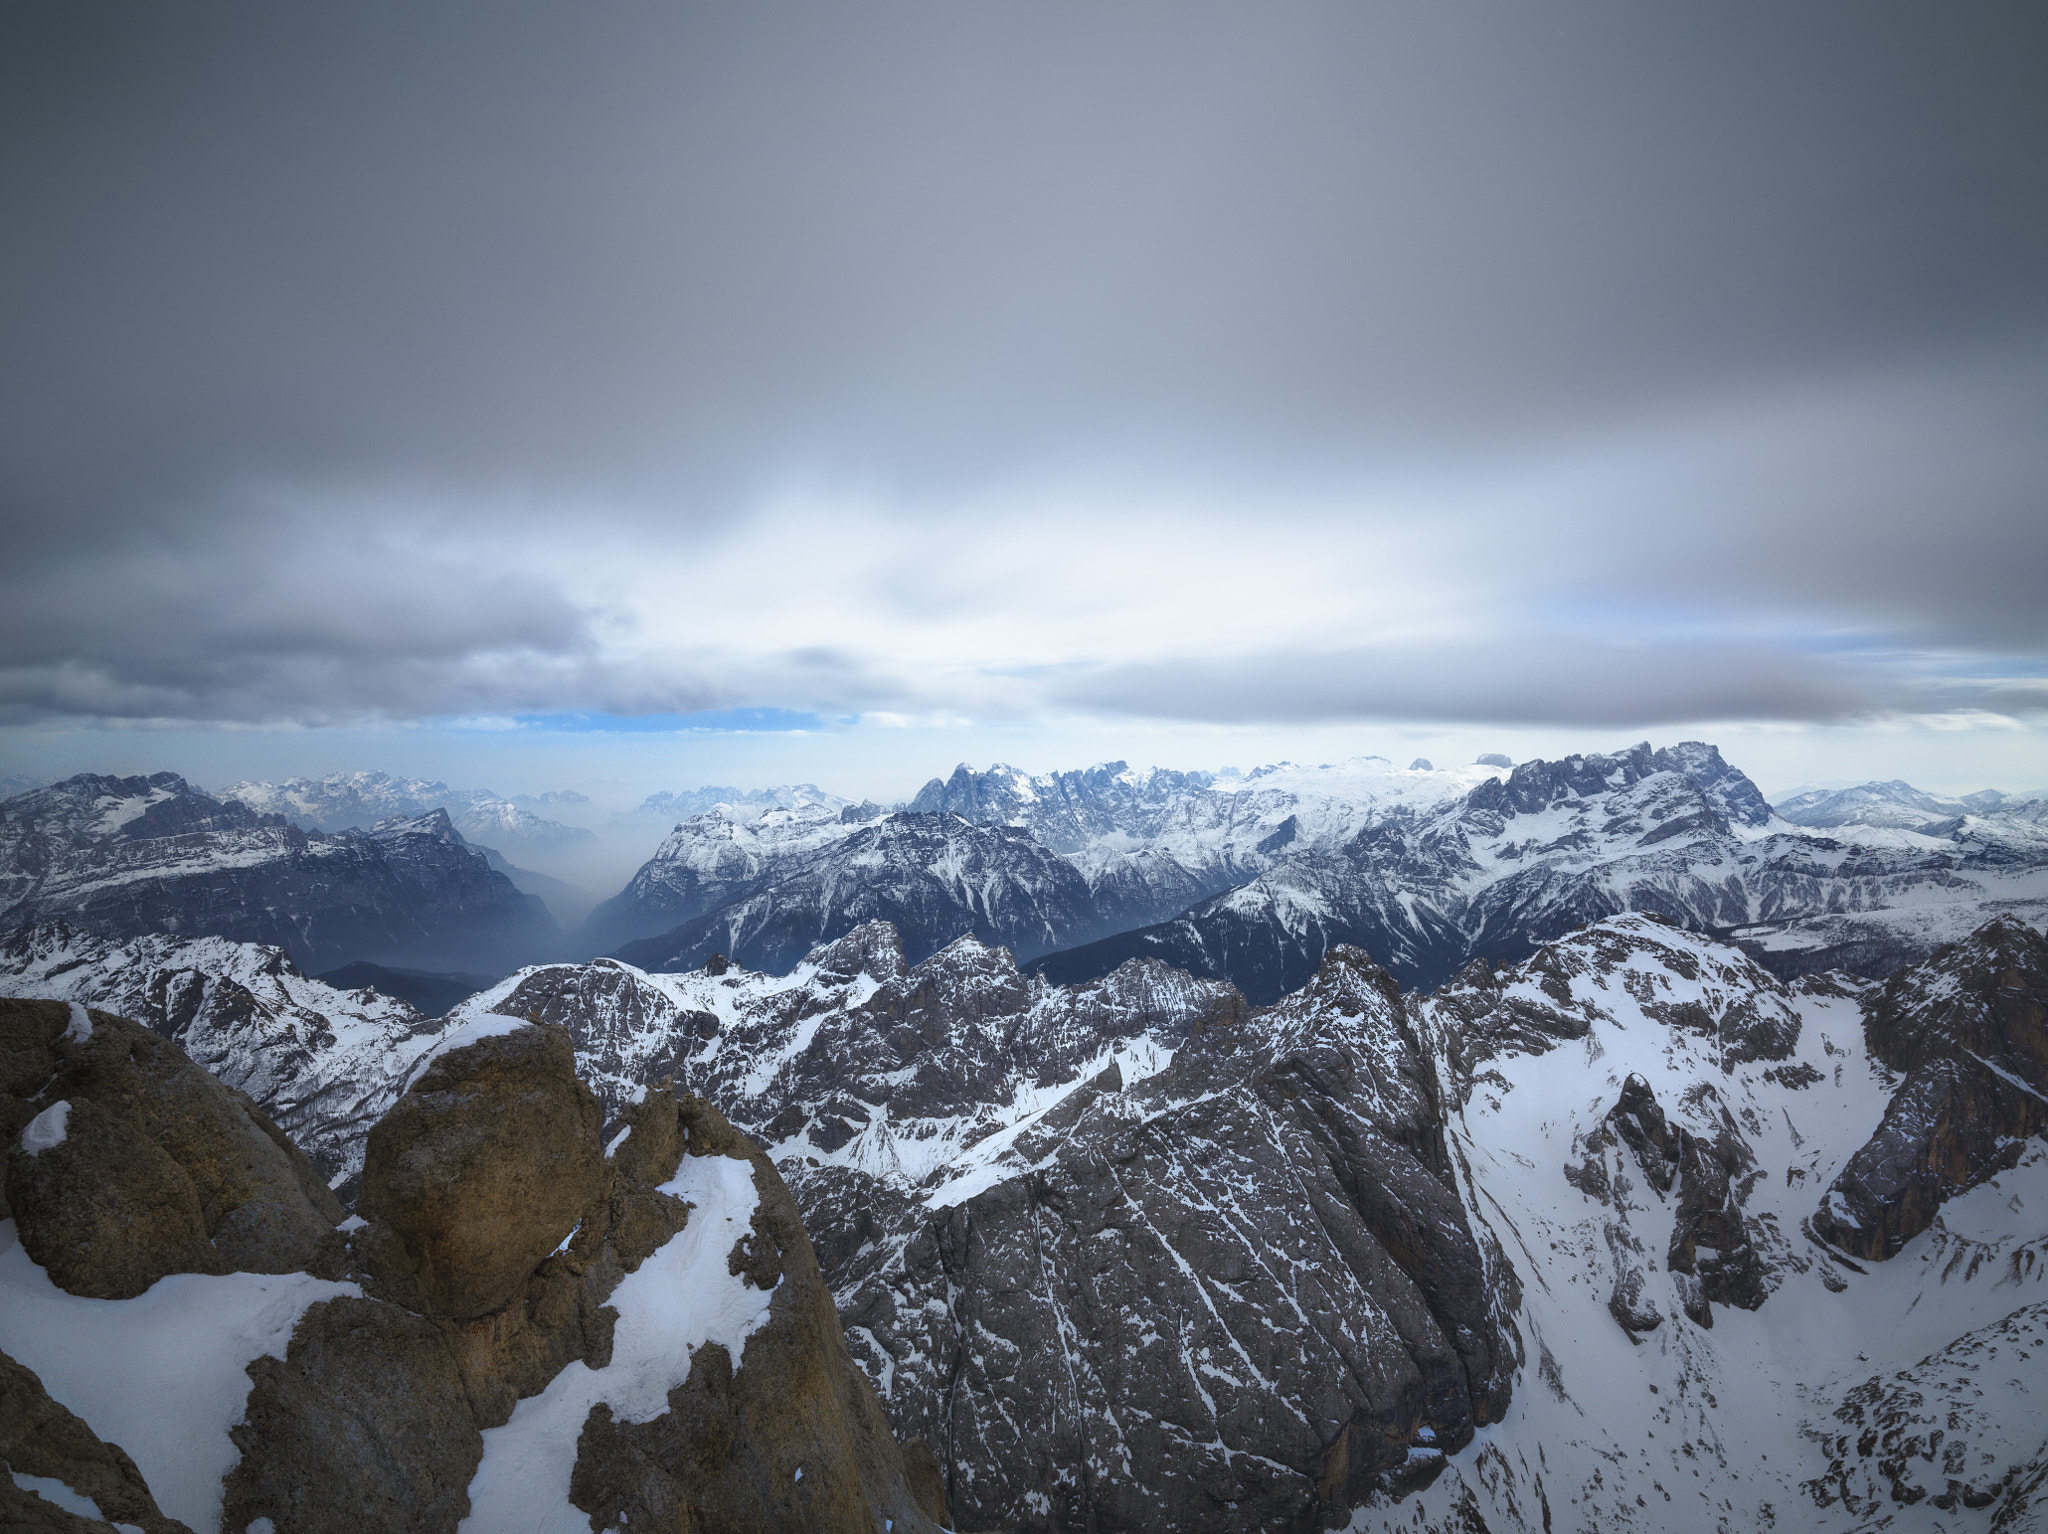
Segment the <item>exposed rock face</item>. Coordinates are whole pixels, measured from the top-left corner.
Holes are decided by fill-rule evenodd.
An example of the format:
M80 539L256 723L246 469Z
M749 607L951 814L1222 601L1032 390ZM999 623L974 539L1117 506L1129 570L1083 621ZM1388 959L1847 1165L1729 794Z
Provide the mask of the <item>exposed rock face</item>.
M369 1134L359 1213L372 1224L362 1243L381 1292L427 1314L467 1320L500 1309L548 1254L572 1232L601 1184L600 1110L595 1096L577 1079L571 1039L558 1027L528 1025L438 1054Z
M96 1527L92 1522L58 1508L37 1494L15 1486L14 1474L57 1482L96 1506L104 1522L132 1525L149 1534L193 1534L185 1525L162 1514L134 1462L121 1448L102 1442L84 1422L50 1398L34 1372L0 1352L0 1526L26 1534Z
M1390 980L1361 953L1335 950L1311 989L1253 1022L1192 1035L1166 1070L1131 1083L1107 1071L944 1184L908 1199L857 1175L794 1173L799 1194L822 1208L864 1210L874 1237L835 1262L844 1319L873 1371L887 1379L898 1429L928 1437L946 1470L952 1515L961 1526L1205 1529L1314 1526L1408 1466L1411 1447L1461 1445L1504 1409L1515 1358L1500 1321L1513 1302L1513 1274L1473 1236L1451 1181L1433 1068Z
M1890 980L1866 1001L1865 1024L1871 1053L1904 1076L1876 1132L1835 1178L1812 1221L1815 1231L1845 1252L1871 1260L1887 1259L1932 1222L1944 1201L2015 1164L2029 1137L2048 1131L2048 940L2021 923L2003 918Z
M343 1211L309 1162L251 1101L197 1068L174 1045L132 1022L71 1004L0 998L0 1053L10 1094L8 1113L17 1132L38 1121L43 1150L19 1143L8 1153L7 1195L26 1249L70 1292L112 1298L139 1293L165 1274L179 1272L334 1270L342 1255L333 1228Z
M1679 1198L1666 1261L1672 1273L1698 1278L1700 1291L1699 1318L1705 1324L1706 1304L1716 1302L1753 1310L1765 1303L1772 1276L1741 1208L1762 1172L1727 1109L1719 1104L1710 1085L1702 1083L1700 1111L1720 1119L1712 1137L1682 1131Z
M227 1271L225 1262L206 1237L199 1201L191 1181L175 1161L142 1133L87 1098L74 1103L58 1100L31 1122L29 1139L61 1137L46 1147L17 1146L7 1157L7 1193L24 1248L61 1289L91 1298L123 1299L138 1295L169 1273Z
M469 1510L467 1489L484 1447L459 1360L460 1344L442 1324L375 1300L336 1299L313 1307L299 1322L284 1360L266 1357L249 1366L253 1389L232 1438L242 1457L229 1478L223 1527L241 1529L260 1516L295 1534L347 1534L351 1531L455 1530Z

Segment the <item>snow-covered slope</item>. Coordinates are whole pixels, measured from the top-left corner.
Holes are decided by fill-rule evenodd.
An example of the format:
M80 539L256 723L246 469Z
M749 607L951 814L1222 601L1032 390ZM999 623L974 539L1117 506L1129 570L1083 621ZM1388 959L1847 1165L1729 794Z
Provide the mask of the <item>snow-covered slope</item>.
M2048 1332L2048 1146L2022 1138L2010 1144L2015 1164L1949 1201L1890 1261L1865 1264L1817 1240L1810 1223L1827 1191L1885 1114L1897 1078L1869 1050L1855 989L1783 985L1725 948L1629 916L1562 941L1523 969L1454 986L1428 1005L1446 1039L1467 1039L1449 1135L1469 1207L1524 1277L1517 1329L1532 1363L1507 1414L1413 1499L1362 1509L1353 1529L1501 1530L2035 1529L2048 1511L2048 1374L2033 1354ZM1929 962L1922 982L1940 992L1968 982L1975 955L1957 950Z
M157 935L118 940L93 935L61 921L15 929L0 939L0 994L80 1002L132 1019L177 1042L195 1062L251 1097L303 1148L333 1185L346 1189L360 1171L366 1130L397 1096L414 1061L432 1045L441 1028L404 1002L368 989L343 991L301 974L281 948L214 938L181 939Z
M85 775L0 802L0 929L57 916L111 935L211 935L284 947L309 970L362 958L434 969L499 969L548 947L554 928L539 901L522 894L457 834L444 812L342 833L307 832L232 800L216 800L169 773L121 779Z

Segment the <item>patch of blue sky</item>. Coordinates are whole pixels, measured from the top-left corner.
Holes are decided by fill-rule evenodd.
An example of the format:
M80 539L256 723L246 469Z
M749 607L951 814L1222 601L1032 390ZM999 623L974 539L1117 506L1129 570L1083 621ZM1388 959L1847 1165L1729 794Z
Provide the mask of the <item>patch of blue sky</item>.
M618 715L599 711L570 711L514 715L521 729L575 734L744 733L782 734L822 731L832 722L813 712L767 707L755 707L679 714Z

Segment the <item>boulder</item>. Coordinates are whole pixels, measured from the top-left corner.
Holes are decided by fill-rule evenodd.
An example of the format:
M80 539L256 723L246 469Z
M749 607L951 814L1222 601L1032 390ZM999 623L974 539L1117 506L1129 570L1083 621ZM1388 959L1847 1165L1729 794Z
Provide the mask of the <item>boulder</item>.
M24 1250L68 1293L99 1299L124 1299L139 1295L169 1273L223 1273L227 1266L206 1236L198 1195L185 1171L148 1137L89 1098L54 1102L29 1124L7 1158L6 1192Z
M378 1293L425 1314L470 1320L498 1310L522 1290L538 1265L574 1231L603 1184L599 1102L577 1077L570 1035L557 1025L526 1024L462 1044L436 1056L370 1132L358 1213L373 1226L364 1247Z
M129 1020L69 1003L0 999L0 1083L10 1092L10 1128L17 1133L28 1118L60 1100L90 1104L150 1142L181 1171L198 1203L204 1235L229 1270L277 1273L304 1270L333 1273L343 1252L333 1229L344 1213L310 1161L250 1099L192 1063L176 1044Z
M313 1307L300 1319L283 1360L262 1356L248 1367L252 1385L242 1418L230 1434L242 1457L227 1479L222 1527L242 1530L260 1516L292 1534L363 1534L367 1531L455 1531L469 1510L468 1485L484 1449L460 1369L443 1326L389 1303L340 1298Z

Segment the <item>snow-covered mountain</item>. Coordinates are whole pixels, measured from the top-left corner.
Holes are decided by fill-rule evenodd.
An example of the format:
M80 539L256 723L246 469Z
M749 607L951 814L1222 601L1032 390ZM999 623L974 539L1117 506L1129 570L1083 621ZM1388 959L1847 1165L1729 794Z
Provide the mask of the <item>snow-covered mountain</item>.
M2001 838L2048 844L2048 798L2008 795L1994 789L1951 798L1931 794L1900 780L1866 783L1839 790L1812 790L1787 797L1772 806L1778 815L1796 824L1819 829L1875 828L1907 831L1950 840Z
M1307 983L1331 944L1361 946L1411 988L1436 986L1476 956L1512 960L1586 921L1627 910L1650 910L1737 940L1784 973L1839 967L1879 976L1964 935L1995 912L2048 916L2048 822L2031 802L1972 796L1982 811L1950 824L1804 826L1775 815L1751 781L1706 744L1446 770L1369 758L1320 768L1284 764L1237 776L1131 769L1122 762L1036 777L1002 765L927 782L908 811L1014 832L1021 838L962 851L962 836L905 835L874 807L814 803L756 813L730 803L678 824L625 889L593 914L585 941L647 966L690 967L716 951L772 968L872 917L896 920L914 952L928 952L964 930L1013 947L1058 980L1086 980L1142 956L1237 985L1263 1003ZM1060 913L1046 921L1025 910L1009 925L976 892L1023 892ZM1061 863L1082 881L1076 898Z
M1230 776L1132 768L1120 760L1080 771L1031 776L1000 763L981 773L962 765L946 780L932 779L909 804L912 810L947 811L980 823L1016 826L1073 862L1086 880L1106 926L1126 929L1165 919L1212 895L1252 879L1285 858L1338 847L1387 814L1452 802L1499 773L1491 765L1439 771L1419 762L1404 769L1381 757L1363 757L1336 764L1302 766L1285 762Z
M217 801L171 773L120 779L86 774L0 802L0 929L58 917L111 936L215 936L284 947L305 968L317 970L359 958L424 968L496 971L548 949L556 934L541 902L521 893L454 829L445 812L339 833L307 832L235 800Z
M281 948L212 937L185 939L155 935L117 941L54 920L0 934L0 995L81 1002L129 1018L177 1042L194 1061L257 1101L311 1158L331 1185L349 1192L362 1167L364 1134L396 1097L411 1067L443 1031L407 1003L366 988L345 991L303 975Z
M1074 981L1142 955L1237 984L1255 1001L1268 1001L1306 982L1333 943L1359 945L1411 987L1434 987L1476 957L1512 960L1590 920L1632 909L1667 915L1697 930L1728 934L1786 973L1841 967L1878 975L1955 940L2001 909L2038 919L2048 912L2048 849L2027 836L1939 837L1900 831L1815 832L1776 818L1750 781L1705 744L1527 762L1450 802L1420 809L1394 805L1337 847L1311 847L1171 920L1038 961L1051 977Z
M635 824L660 824L671 825L723 809L745 819L769 810L790 810L816 806L837 811L851 802L808 783L753 789L714 785L691 790L657 792L646 797L637 807L616 819Z
M677 891L696 877L699 900L726 899L663 934L615 948L616 955L648 969L690 969L719 953L751 967L785 971L812 948L871 920L894 923L910 956L919 960L965 932L1030 956L1087 940L1108 926L1072 864L1017 828L974 824L952 814L904 812L864 821L818 808L771 812L749 823L713 822L711 837L688 835L704 825L689 821L663 848L685 856L649 864Z
M280 815L307 830L336 831L368 827L392 818L412 819L444 809L457 830L468 840L496 850L516 865L522 857L554 858L586 847L595 840L591 831L544 818L520 802L482 789L455 789L437 780L400 777L377 771L360 771L281 782L241 781L221 791L219 798L238 801L261 813ZM588 803L579 794L565 803Z
M716 963L688 973L649 973L614 960L526 969L462 1005L443 1026L498 1013L564 1023L610 1118L663 1077L707 1095L770 1149L797 1197L847 1331L901 1434L923 1436L939 1455L957 1527L1231 1530L1328 1526L1431 1531L1585 1529L2013 1530L2048 1512L2048 1435L2034 1354L2048 1338L2048 939L2015 921L1995 923L1885 983L1775 976L1737 949L1644 915L1619 915L1564 936L1514 967L1477 963L1431 997L1406 996L1361 951L1334 947L1307 988L1254 1012L1227 986L1140 961L1081 987L1054 986L970 937L911 967L889 927L861 925L777 977ZM402 1073L408 1038L358 1069Z
M1258 874L1292 852L1338 845L1384 812L1456 799L1496 773L1491 767L1435 772L1364 759L1314 769L1282 764L1231 778L1111 764L1035 777L1000 764L982 773L962 767L925 785L893 832L878 832L882 809L823 797L755 813L753 806L727 802L679 824L626 887L591 916L589 941L603 949L691 926L687 937L663 938L674 951L693 955L707 923L742 935L759 923L763 905L817 904L819 887L869 887L878 881L877 855L900 860L890 878L910 886L958 883L957 867L974 866L971 879L1045 891L1061 907L1085 902L1085 910L1048 924L1010 923L975 892L956 888L956 900L927 893L908 903L839 900L780 963L876 914L903 926L908 946L925 952L969 930L1026 952L1068 944L1147 925ZM943 825L950 820L1019 834L993 839L957 826L946 837L908 833L908 825ZM920 908L952 926L927 932ZM636 948L640 963L655 963L650 949ZM749 963L766 963L766 950L755 950ZM1079 896L1061 867L1079 877ZM752 902L749 912L722 909Z

